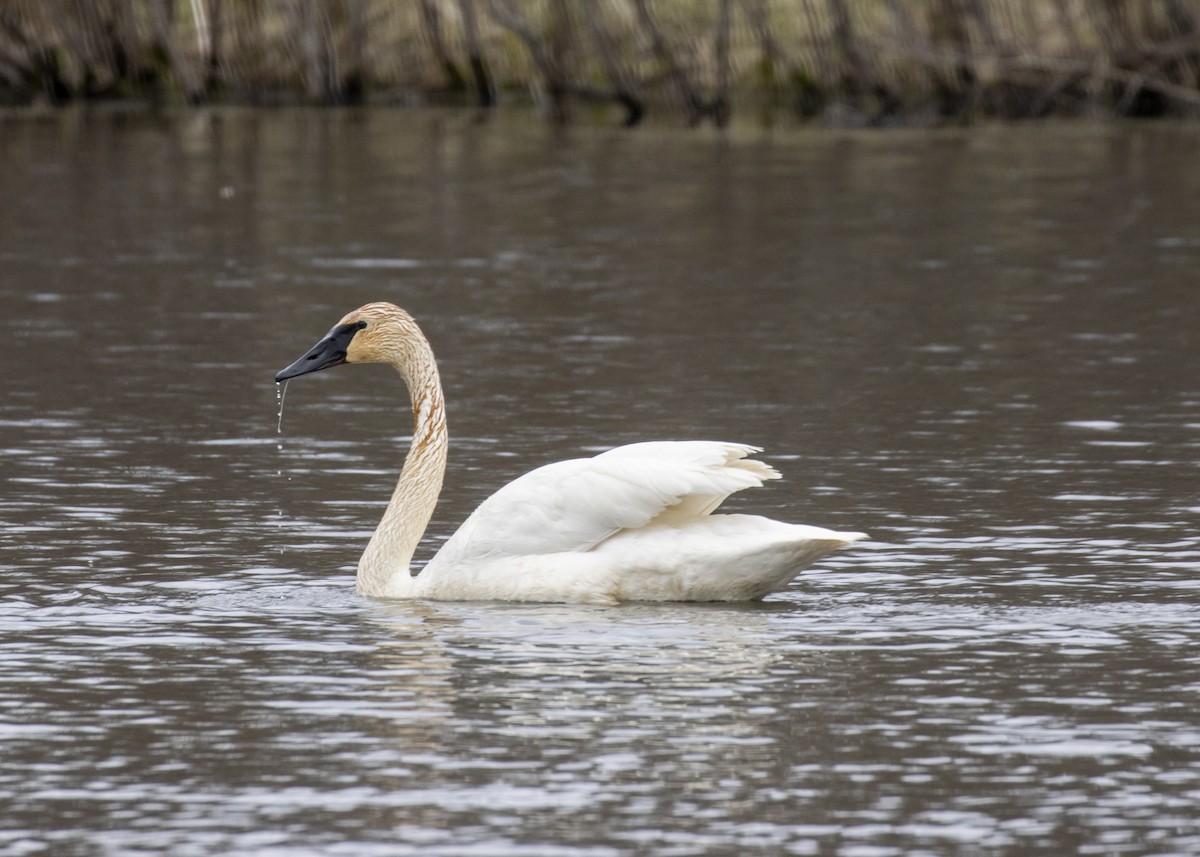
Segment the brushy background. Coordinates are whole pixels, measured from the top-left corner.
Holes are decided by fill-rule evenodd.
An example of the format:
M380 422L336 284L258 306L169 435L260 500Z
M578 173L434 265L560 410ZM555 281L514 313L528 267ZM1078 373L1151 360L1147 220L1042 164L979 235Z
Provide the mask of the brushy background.
M965 121L983 117L1030 118L1050 115L1189 116L1200 111L1200 0L85 0L0 0L0 103L19 105L95 100L255 104L450 103L483 106L534 102L554 121L568 121L590 105L613 105L613 116L631 125L656 112L694 124L727 122L736 110L771 120L779 116L855 125Z

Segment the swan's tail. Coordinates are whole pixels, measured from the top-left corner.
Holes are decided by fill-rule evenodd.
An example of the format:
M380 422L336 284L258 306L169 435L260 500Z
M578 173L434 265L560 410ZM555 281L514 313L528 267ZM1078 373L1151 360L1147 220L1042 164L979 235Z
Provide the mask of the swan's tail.
M857 541L867 538L866 534L858 532L841 532L800 524L782 524L788 531L763 543L759 549L748 554L745 559L750 561L750 567L757 567L760 571L746 595L750 599L760 599L773 592L784 590L802 572L826 556Z

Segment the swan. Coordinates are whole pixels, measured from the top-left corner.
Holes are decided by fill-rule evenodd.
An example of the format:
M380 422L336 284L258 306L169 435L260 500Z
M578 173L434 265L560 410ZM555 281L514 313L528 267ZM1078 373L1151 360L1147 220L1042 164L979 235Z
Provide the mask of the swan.
M746 444L702 441L646 442L621 446L592 457L550 463L523 475L486 498L416 576L410 573L411 558L433 514L446 470L448 439L443 393L432 348L410 313L390 303L376 301L347 314L309 351L275 376L275 383L342 364L385 363L397 369L409 391L414 423L411 443L391 499L359 562L355 589L364 596L400 599L521 601L611 604L629 601L755 601L786 586L803 568L865 535L781 522L757 516L712 513L729 494L780 477L775 469L748 456L761 450Z

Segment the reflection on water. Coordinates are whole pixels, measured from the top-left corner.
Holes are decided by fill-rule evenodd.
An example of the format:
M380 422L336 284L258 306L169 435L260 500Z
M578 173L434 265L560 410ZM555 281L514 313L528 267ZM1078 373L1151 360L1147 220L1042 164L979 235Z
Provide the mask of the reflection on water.
M1200 132L1185 126L1069 126L762 138L463 125L433 113L226 112L159 118L70 112L42 120L0 117L0 319L10 348L0 420L0 810L0 855L791 854L1180 854L1200 851L1197 644L1200 399L1194 272L1200 259L1200 174L1190 157ZM871 534L873 540L831 558L763 605L542 606L368 602L353 595L352 569L389 492L409 426L398 381L382 368L327 372L289 393L280 436L273 372L350 307L384 297L416 312L438 351L451 410L451 475L421 560L491 488L542 462L641 438L706 436L760 443L786 480L736 498L737 508Z

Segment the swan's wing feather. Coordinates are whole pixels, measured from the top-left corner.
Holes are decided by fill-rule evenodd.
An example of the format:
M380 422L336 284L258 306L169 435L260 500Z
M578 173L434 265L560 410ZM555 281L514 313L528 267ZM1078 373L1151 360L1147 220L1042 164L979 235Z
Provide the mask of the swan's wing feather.
M618 447L601 454L597 458L633 458L675 462L682 466L741 470L754 476L751 486L760 486L763 481L780 478L779 472L769 465L747 457L762 450L758 447L744 444L706 441L679 441L675 442L641 442ZM680 524L691 519L709 515L732 493L740 488L712 493L693 492L682 498L679 503L665 510L655 519L655 523Z
M611 449L596 456L601 459L626 458L653 459L659 461L669 461L685 465L707 467L731 467L755 473L763 480L780 478L778 471L764 463L747 457L761 451L761 448L745 444L708 441L651 441L629 444Z
M755 449L741 445L706 442L660 442L621 447L592 458L565 461L541 467L509 483L483 502L441 550L436 561L456 563L492 556L523 556L573 551L588 551L618 531L641 528L654 521L676 520L708 514L729 494L778 476L770 466L744 458Z

